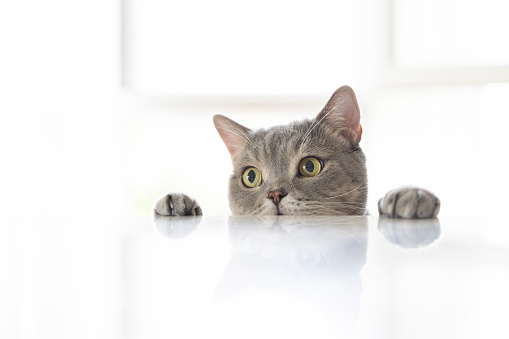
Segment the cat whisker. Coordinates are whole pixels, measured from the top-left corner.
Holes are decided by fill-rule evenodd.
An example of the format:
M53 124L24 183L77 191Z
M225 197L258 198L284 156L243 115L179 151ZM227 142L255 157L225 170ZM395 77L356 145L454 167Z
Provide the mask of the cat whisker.
M359 189L367 189L367 186L361 188L361 187L364 183L364 181L362 181L361 184L352 190L343 194L336 196L332 197L328 197L324 199L330 199L337 198L343 196L344 196L353 192Z
M342 204L342 205L355 207L356 206L363 206L366 204L363 202L354 202L336 201L326 201L322 203L329 204Z
M359 205L363 206L366 204L362 202L351 202L339 201L335 202L333 201L331 202L326 202L329 203L339 203L347 205Z
M242 147L237 145L225 144L226 146L236 148L242 148Z
M366 211L366 207L352 206L347 204L343 204L340 202L329 202L325 203L316 201L311 201L307 203L307 209L311 212L308 214L314 214L335 215L344 216L351 215L351 213L345 213L341 211L338 211L338 207L342 207L351 211L357 211L362 212L362 215L364 215Z
M340 204L334 204L333 206L340 207L344 207L350 210L365 211L365 208L363 207L352 206L346 205L347 206ZM329 205L331 206L333 205Z
M364 206L365 204L361 202L352 202L334 201L327 201L322 203L329 204L340 204L342 205L355 207L356 206Z
M315 127L327 116L330 112L329 112L316 123L310 127L310 128L304 137L301 143L300 147L301 149L305 141Z
M342 106L345 101L346 100L342 100L342 101L330 108L327 112L316 124L312 125L304 137L300 146L301 148L307 138L316 126L318 126L322 120L335 110L337 108L341 106Z
M254 148L256 148L255 144L252 141L247 138L247 139L244 137L236 133L235 132L225 128L221 127L217 127L217 128L222 129L235 135L242 139L252 146Z
M239 129L237 127L237 129L240 133L246 137L246 138L250 143L250 144L254 146L254 144L248 136L248 135L243 132Z
M345 100L343 100L339 102L335 105L329 108L330 107L325 107L328 108L327 113L327 114L333 111L334 109L335 111L338 107L342 107L343 103L344 105Z
M363 216L366 215L365 210L366 209L360 208L353 208L340 206L336 206L333 208L331 207L330 209L335 212L333 213L336 215L349 215L347 216L354 215L359 215Z
M341 209L345 210L362 212L361 215L365 215L366 211L365 205L356 206L347 203L337 202L312 202L307 205L309 208L319 214L323 212L328 212L323 214L344 215L344 216L351 215L351 213L346 213L337 209Z

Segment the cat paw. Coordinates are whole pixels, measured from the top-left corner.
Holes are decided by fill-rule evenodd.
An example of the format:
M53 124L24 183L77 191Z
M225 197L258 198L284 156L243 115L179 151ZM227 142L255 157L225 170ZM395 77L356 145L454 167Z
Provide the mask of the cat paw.
M201 208L196 200L184 194L180 193L169 193L161 198L157 201L154 207L154 211L155 215L168 216L201 216L202 212Z
M432 193L424 189L416 187L402 187L388 192L384 197L379 200L378 207L380 216L395 218L417 219L432 218L436 217L438 215L440 208L440 200Z
M440 222L438 218L431 218L414 220L390 218L378 218L378 229L387 241L405 248L419 248L427 246L433 243L440 237L441 231Z

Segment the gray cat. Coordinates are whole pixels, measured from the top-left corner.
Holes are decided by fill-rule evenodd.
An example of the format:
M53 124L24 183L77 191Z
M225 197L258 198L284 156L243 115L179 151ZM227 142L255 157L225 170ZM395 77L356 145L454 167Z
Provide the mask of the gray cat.
M315 119L296 122L287 125L253 131L221 115L215 115L213 119L215 126L231 155L233 170L229 185L229 197L230 207L233 215L367 215L367 178L365 156L359 145L362 134L359 107L353 90L346 85L336 90L325 106ZM440 208L440 200L429 191L415 187L403 187L387 193L378 203L379 214L383 216L398 218L432 218L437 216ZM154 210L156 215L172 216L201 215L202 211L198 203L188 196L180 193L169 193L156 202Z

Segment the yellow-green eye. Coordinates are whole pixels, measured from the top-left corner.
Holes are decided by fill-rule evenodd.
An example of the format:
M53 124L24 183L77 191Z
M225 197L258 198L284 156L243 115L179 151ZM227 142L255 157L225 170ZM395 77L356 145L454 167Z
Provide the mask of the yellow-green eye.
M307 177L311 177L315 176L321 171L322 167L321 161L316 158L312 157L308 157L303 159L300 163L299 167L299 171L300 175Z
M259 170L253 167L250 167L245 170L242 177L243 182L245 186L249 188L253 188L259 185L261 181L261 174Z

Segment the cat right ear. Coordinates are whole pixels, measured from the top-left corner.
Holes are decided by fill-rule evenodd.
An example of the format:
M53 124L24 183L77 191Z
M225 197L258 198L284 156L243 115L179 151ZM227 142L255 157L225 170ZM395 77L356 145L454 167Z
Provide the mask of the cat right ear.
M362 134L362 127L360 123L360 110L353 90L347 86L343 86L337 90L336 90L325 106L316 118L320 123L322 121L341 133L341 135L357 145L360 142Z
M215 126L233 159L237 153L247 145L250 141L247 135L251 130L222 115L217 114L213 116L213 121Z

